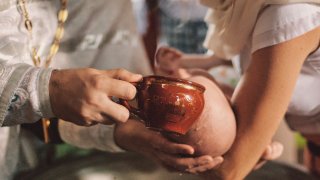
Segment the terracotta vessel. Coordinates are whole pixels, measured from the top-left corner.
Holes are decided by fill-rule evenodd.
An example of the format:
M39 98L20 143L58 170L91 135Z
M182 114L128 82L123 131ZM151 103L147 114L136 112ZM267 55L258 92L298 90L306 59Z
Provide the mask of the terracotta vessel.
M136 98L137 102L137 107L133 107L126 101L122 101L122 104L128 108L130 112L141 118L145 123L146 127L160 131L171 132L179 134L185 134L199 117L204 107L204 93L205 89L202 85L186 80L160 76L146 76L142 81L135 84L137 89L137 94Z

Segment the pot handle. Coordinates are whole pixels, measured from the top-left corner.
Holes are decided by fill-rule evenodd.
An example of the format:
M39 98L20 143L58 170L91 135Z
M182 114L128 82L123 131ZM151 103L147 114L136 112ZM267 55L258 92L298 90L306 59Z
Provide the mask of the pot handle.
M137 116L142 119L144 118L143 115L143 113L137 108L130 105L128 101L123 99L119 99L119 104L123 105L124 106L128 109L130 113L135 114L133 115ZM137 89L138 91L139 87L138 89L139 84L137 83L132 83ZM135 97L133 100L134 100L137 98Z
M142 119L143 117L141 111L137 108L133 107L129 104L127 100L119 99L119 103L124 106L129 110L129 112L137 116Z

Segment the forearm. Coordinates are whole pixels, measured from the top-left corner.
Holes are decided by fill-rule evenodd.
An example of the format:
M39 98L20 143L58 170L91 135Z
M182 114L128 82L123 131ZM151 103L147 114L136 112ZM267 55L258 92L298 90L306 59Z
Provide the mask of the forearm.
M297 76L292 76L289 80L285 74L278 76L276 81L270 80L269 78L273 79L276 77L271 77L272 72L267 73L270 74L264 78L258 78L261 77L259 73L255 72L256 76L254 78L251 74L240 87L233 98L234 109L238 123L236 140L231 149L225 156L225 163L221 166L222 170L222 174L227 175L225 179L242 179L250 172L261 156L265 148L270 141L283 117L289 102L294 85L295 80Z
M232 102L237 120L237 134L235 142L230 150L225 156L225 160L220 169L221 176L225 179L243 179L251 170L260 157L265 147L269 143L286 111L298 77L305 59L318 45L319 33L315 31L299 37L293 40L280 44L262 49L255 52L252 57L252 61L242 80L236 90L232 99Z
M261 132L264 130L259 128L247 127L247 129L252 128L247 132L243 133L243 132L239 133L232 148L224 157L224 163L219 167L220 171L221 169L219 177L226 180L239 180L243 179L252 171L254 167L258 162L270 141L274 133L274 129L268 128L266 132ZM264 125L264 129L266 128Z
M225 160L221 167L222 171L222 176L226 179L242 179L249 173L260 158L263 152L271 140L286 110L287 104L278 103L282 101L287 102L289 101L289 95L283 94L284 98L275 98L279 100L266 102L251 94L254 97L238 97L233 103L235 104L234 109L236 113L237 123L237 135L234 143L230 151L225 156ZM268 93L262 93L262 96L269 97ZM262 92L257 89L258 92Z
M186 54L181 57L181 66L184 68L196 68L205 69L209 69L216 66L221 65L231 65L231 61L228 61L217 57L213 55L206 55L190 54Z

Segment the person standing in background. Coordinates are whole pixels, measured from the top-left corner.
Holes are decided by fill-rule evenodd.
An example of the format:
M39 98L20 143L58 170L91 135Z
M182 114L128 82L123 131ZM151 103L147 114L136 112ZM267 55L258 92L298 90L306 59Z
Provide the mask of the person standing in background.
M207 11L206 7L200 4L198 0L160 0L159 4L161 20L161 35L160 39L161 43L167 43L169 46L174 47L185 53L189 53L202 54L208 52L203 46L203 42L205 38L207 31L207 24L203 20Z

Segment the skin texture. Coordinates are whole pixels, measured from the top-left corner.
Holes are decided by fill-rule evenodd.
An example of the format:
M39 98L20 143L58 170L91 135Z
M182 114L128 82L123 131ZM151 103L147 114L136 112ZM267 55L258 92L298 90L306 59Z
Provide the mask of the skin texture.
M320 38L320 27L305 34L286 42L258 50L252 56L252 61L244 75L232 98L232 104L235 110L237 121L238 123L236 140L232 147L224 157L225 161L217 169L213 175L218 179L233 179L231 180L243 179L253 167L258 160L266 146L275 132L284 115L290 100L294 88L303 63L308 55L314 51L319 46Z
M195 148L195 155L202 155L206 154L210 155L214 157L223 155L231 146L234 140L236 132L236 124L235 118L230 105L225 96L218 86L211 80L203 76L196 75L198 76L192 76L186 79L191 81L196 82L205 86L206 90L204 94L205 102L204 109L200 116L190 130L186 135L176 136L170 136L176 141L182 143L188 144Z
M124 122L128 120L129 116L129 111L124 107L112 101L109 97L113 96L119 98L128 100L133 99L136 93L136 89L130 82L138 82L142 77L141 75L132 73L123 69L111 70L99 70L87 68L81 69L57 70L52 73L49 86L50 101L53 112L57 118L60 118L74 123L80 125L84 125L88 126L96 123L111 124L115 122Z

